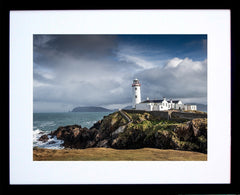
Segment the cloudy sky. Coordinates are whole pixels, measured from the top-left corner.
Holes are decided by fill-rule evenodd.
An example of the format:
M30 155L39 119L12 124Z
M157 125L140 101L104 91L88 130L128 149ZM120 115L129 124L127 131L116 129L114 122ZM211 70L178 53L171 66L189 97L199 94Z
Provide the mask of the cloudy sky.
M34 112L58 112L71 110L77 106L102 106L111 109L124 107L131 104L131 83L134 78L138 78L142 85L141 89L142 101L148 97L151 99L162 99L163 96L167 98L180 99L185 103L195 102L207 104L207 35L34 35L33 40L33 98Z

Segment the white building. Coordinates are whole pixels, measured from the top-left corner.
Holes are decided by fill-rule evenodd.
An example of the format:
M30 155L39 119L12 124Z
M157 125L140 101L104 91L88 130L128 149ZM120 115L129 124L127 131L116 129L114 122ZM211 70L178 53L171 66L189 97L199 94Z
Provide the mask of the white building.
M184 110L197 110L197 106L195 105L186 105L188 104L184 105Z
M167 101L165 97L163 99L159 100L149 100L149 98L147 98L147 100L141 102L141 94L140 89L141 85L138 79L134 79L133 81L132 88L132 108L137 110L156 111L162 111L171 109L184 110L197 110L197 106L195 105L184 105L181 100L173 100L171 99Z
M136 110L136 105L140 103L141 103L141 95L140 88L141 84L140 84L138 79L134 79L133 81L132 88L132 108L135 108Z
M181 100L173 100L171 99L168 101L169 105L169 109L184 109L184 105Z

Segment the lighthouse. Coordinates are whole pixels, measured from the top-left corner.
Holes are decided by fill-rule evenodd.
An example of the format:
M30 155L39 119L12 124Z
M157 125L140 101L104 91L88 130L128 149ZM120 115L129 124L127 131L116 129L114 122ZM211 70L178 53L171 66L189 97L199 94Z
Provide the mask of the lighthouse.
M132 88L132 108L136 108L136 104L139 104L141 101L141 95L140 88L141 84L140 84L138 79L134 79L133 81Z

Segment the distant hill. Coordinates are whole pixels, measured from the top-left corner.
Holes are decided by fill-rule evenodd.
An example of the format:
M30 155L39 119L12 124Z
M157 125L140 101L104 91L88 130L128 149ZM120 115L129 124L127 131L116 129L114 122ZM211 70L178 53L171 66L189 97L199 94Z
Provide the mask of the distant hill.
M90 107L77 107L72 110L72 112L110 112L113 111L102 107L96 107L92 106Z
M132 106L127 106L122 109L129 110L127 109L132 109Z

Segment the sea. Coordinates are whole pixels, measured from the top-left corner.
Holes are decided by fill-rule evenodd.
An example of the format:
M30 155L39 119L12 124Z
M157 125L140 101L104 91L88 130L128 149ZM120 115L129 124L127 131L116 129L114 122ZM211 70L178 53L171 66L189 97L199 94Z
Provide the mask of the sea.
M64 142L61 140L57 140L56 137L51 138L51 136L47 136L50 138L47 142L43 142L38 140L43 134L48 134L55 130L59 127L61 126L74 125L82 125L80 126L89 128L93 126L93 124L100 120L105 116L109 115L112 112L65 112L61 113L33 113L33 147L37 146L38 147L42 148L55 149L60 149L64 148L61 144Z

